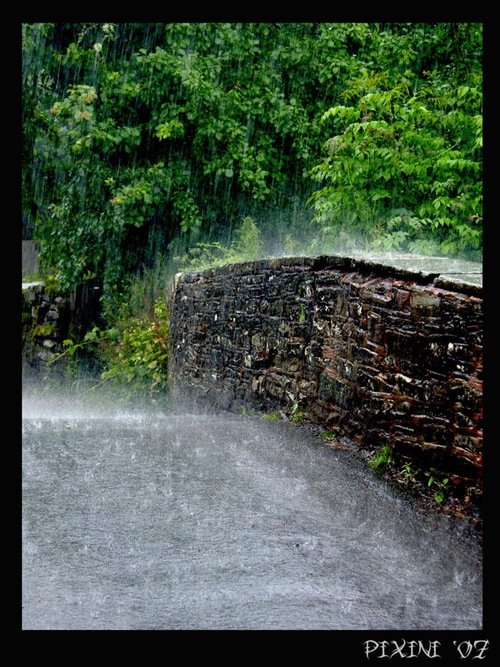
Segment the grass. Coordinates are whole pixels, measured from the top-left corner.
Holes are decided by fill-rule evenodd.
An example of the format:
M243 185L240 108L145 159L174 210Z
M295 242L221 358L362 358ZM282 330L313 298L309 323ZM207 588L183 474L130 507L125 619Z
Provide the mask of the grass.
M299 407L298 403L294 403L291 407L291 413L289 418L290 422L294 423L295 424L299 424L303 422L305 418L305 412L299 409Z
M449 482L448 477L440 481L435 478L431 475L428 480L428 487L436 487L437 489L434 495L434 499L437 503L441 503L445 500L448 489L447 486Z
M368 462L368 466L374 470L378 471L381 467L382 468L386 466L393 461L392 456L392 448L386 444L379 447L372 456L372 457Z
M264 419L271 421L276 421L281 419L281 413L278 411L271 411L271 412L264 414Z

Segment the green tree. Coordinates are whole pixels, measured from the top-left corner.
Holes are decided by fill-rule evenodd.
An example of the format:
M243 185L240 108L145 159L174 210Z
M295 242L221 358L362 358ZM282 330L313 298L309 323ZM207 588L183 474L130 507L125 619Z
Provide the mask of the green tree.
M379 247L421 251L432 250L447 255L463 253L479 257L482 245L482 132L481 25L439 24L381 28L370 33L370 53L378 56L365 63L346 84L338 103L323 114L321 122L329 127L333 136L325 143L326 158L313 169L313 176L322 186L311 197L316 219L325 234L356 234Z
M449 254L481 249L482 202L481 185L481 28L480 24L233 23L65 23L23 25L23 212L41 245L43 267L55 272L63 288L91 279L102 282L109 309L123 298L136 272L150 266L154 257L206 242L241 245L241 220L250 216L259 225L275 211L282 211L279 222L286 227L298 204L312 195L310 212L300 231L321 250L321 241L355 231L384 247L424 249L430 243ZM293 247L293 235L288 228L287 246Z
M313 96L315 25L296 24L171 24L139 25L87 24L53 25L41 24L24 26L24 68L32 84L25 115L26 145L25 157L26 211L35 221L35 232L42 244L44 265L55 269L64 287L91 277L104 280L105 287L115 293L126 281L127 275L143 263L152 245L163 252L178 234L194 242L209 234L230 236L233 226L253 210L284 206L291 189L305 196L312 186L301 179L310 166L314 140L323 131L315 119L321 104ZM46 82L42 84L36 72L46 72Z

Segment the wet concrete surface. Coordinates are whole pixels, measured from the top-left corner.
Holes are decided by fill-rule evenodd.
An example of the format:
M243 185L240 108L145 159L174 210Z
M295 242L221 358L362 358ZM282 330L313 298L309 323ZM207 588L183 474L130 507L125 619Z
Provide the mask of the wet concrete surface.
M262 417L200 414L187 411L151 412L111 410L93 414L72 404L25 401L23 421L23 629L370 629L427 630L480 629L482 625L481 553L477 544L441 516L423 516L385 485L350 451L330 449L312 435L289 423L265 421Z
M482 262L475 262L463 259L438 256L417 255L409 253L387 252L359 252L353 251L348 253L349 257L366 262L371 262L391 268L414 272L424 275L432 274L438 276L440 282L446 283L459 288L463 285L474 285L482 288L483 280L483 267Z

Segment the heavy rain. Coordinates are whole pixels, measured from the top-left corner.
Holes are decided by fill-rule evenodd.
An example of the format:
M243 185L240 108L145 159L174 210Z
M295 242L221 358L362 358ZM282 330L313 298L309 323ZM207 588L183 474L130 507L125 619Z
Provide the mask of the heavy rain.
M323 441L314 425L293 423L298 407L283 408L276 419L250 409L223 411L171 395L169 371L172 290L176 274L265 258L334 255L370 259L392 268L433 273L478 295L482 285L482 29L479 23L25 23L22 27L23 400L22 629L473 630L483 629L481 540L468 521L450 517L441 498L429 512L373 471L348 439Z

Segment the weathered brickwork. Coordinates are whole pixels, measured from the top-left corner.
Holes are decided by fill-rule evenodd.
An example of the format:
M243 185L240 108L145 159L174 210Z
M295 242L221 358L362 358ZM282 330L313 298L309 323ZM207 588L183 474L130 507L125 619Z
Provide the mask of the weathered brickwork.
M482 460L482 291L479 287L446 283L433 275L414 273L347 258L322 257L271 260L240 264L177 276L171 315L171 375L174 393L205 401L222 408L258 404L265 409L286 408L297 402L309 419L352 439L363 448L389 443L401 454L418 458L441 470L473 478L480 476Z

